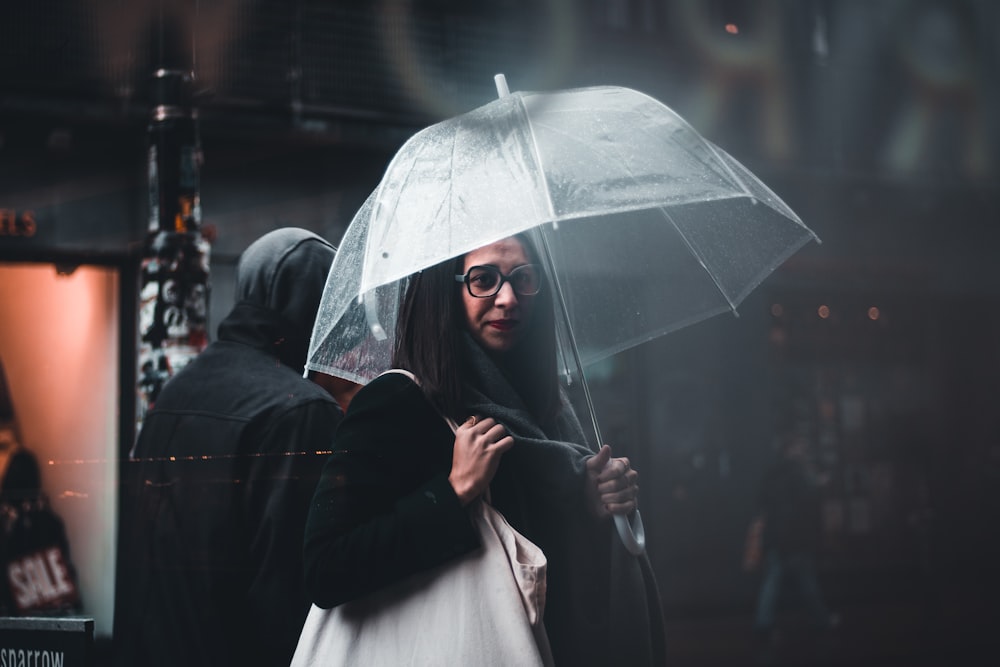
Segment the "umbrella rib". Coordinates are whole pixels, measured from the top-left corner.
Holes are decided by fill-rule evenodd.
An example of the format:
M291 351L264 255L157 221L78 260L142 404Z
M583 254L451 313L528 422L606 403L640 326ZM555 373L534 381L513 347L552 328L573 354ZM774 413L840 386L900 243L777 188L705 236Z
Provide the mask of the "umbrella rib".
M708 169L712 170L722 178L729 177L740 189L744 195L756 199L744 180L735 173L727 162L719 156L717 148L709 141L702 136L685 120L668 109L682 128L688 130L690 135L697 139L701 147L708 150L717 162L722 163L724 174L720 173L711 166L700 159L690 145L676 144L704 165ZM598 157L604 158L603 152L589 143L581 140L575 135L566 130L567 125L557 125L549 123L544 125L548 130L568 141L574 142L582 148L594 154ZM627 165L624 154L619 150L614 150L615 155L623 165ZM650 96L640 93L636 93L660 107L664 106ZM642 133L652 139L659 139L658 135L643 128ZM574 108L566 108L562 113L570 115L579 111ZM629 169L629 174L636 183L640 182Z
M449 161L449 171L446 202L442 199L441 206L438 211L439 216L443 207L447 204L447 219L451 221L454 208L453 200L456 190L454 186L455 178L455 159L457 154L458 134L457 130L451 134L451 155ZM448 247L452 249L454 241L454 234L452 225L447 225L448 239Z
M691 254L695 257L702 268L709 276L719 292L726 300L732 312L736 312L736 306L714 274L708 268L704 258L690 242L667 211L663 205L658 208L676 231ZM612 146L612 151L616 154L629 177L636 181L638 180L630 167L625 155L619 150ZM745 194L752 197L744 183L733 174L724 160L720 160L724 165L726 169L739 184ZM534 130L528 117L529 128L532 133L532 142L537 152L537 144L534 137ZM551 209L551 197L546 186L545 192ZM562 130L556 130L565 136L570 136ZM711 144L703 140L706 145L711 149ZM542 163L536 153L536 158Z
M666 109L673 117L680 127L696 138L702 146L708 148L716 159L722 162L726 173L736 181L745 194L753 197L743 180L736 175L725 161L720 158L715 146L701 135L691 124L654 98L644 93L636 91L629 91L639 96L646 99L654 105ZM580 145L596 153L596 149L585 142L578 141L576 136L571 134L563 129L552 126L551 129L568 139L577 141ZM577 108L567 108L564 113L571 114L579 112ZM645 135L656 138L656 135L643 129ZM684 150L689 153L693 153L690 147L684 146Z
M711 142L703 139L703 141L706 146L723 166L726 171L736 183L738 183L743 192L753 200L757 200L757 197L751 193L744 180L735 173L726 160L721 157L716 148Z
M544 167L543 162L539 148L534 125L531 116L528 112L521 94L517 94L517 101L527 127L533 155L537 165L536 173L540 175L541 188L544 195L547 208L547 218L550 222L557 223L556 215L547 179L544 176Z
M569 340L570 349L580 372L580 380L590 415L595 434L596 448L601 446L602 436L599 424L596 417L596 412L586 379L578 344L575 338L570 321L566 299L560 280L556 272L549 246L542 229L538 229L538 234L544 259L549 268L549 272L554 288L556 299L565 320L565 333ZM523 98L519 94L518 103L525 120L528 130L533 154L537 163L543 190L548 208L549 219L553 224L557 224L556 215L547 181L544 177L543 165L533 124L524 104Z
M572 142L584 150L592 154L594 160L598 162L612 159L608 157L612 155L623 165L627 165L624 153L613 146L603 150L581 139L577 136L567 131L561 126L551 123L544 123L543 126L546 130L568 142ZM736 196L753 196L747 188L745 184L731 169L727 164L722 164L726 173L722 173L711 165L698 158L697 153L687 146L680 146L684 151L692 156L717 178L722 179L730 177L741 190L741 194ZM699 138L712 152L717 161L724 162L715 151L713 146L703 138ZM643 129L643 134L651 139L659 140L661 138L655 133ZM628 174L636 184L640 182L632 171L628 169ZM735 195L727 195L719 198L730 198ZM699 197L696 201L703 202L704 198Z
M382 194L386 187L386 183L384 179L378 185L375 201L373 203L374 210L371 216L375 217L379 208L383 205L383 198ZM406 171L406 177L403 183L396 190L401 190L409 180L410 176L413 172L413 166L419 154L410 157L409 161L409 167ZM389 233L389 229L384 226L378 231L382 232L377 244L381 247L385 245L385 240ZM390 219L395 217L396 210L400 204L398 196L393 203L393 209L388 216ZM387 173L395 167L395 164L400 157L400 153L397 153L386 169ZM365 268L363 266L363 275L366 275ZM366 254L365 261L366 266L368 258Z
M425 146L414 140L427 132L426 128L409 139L407 145L418 145L419 150L408 156L408 165L403 182L396 186L397 191L402 191L410 181L416 163L422 156ZM454 159L450 165L451 173L448 180L448 197L441 200L437 212L439 215L447 203L450 212L452 194L454 190L452 177L454 173ZM376 198L373 206L382 206L382 193L386 186L384 178L379 184L376 190ZM381 227L381 236L378 240L379 247L384 247L391 231L389 227ZM393 203L393 210L384 217L391 219L395 217L400 201L397 197ZM387 173L394 169L400 157L401 151L392 160L386 169ZM367 267L370 258L366 254L362 267L362 276L368 276ZM397 279L403 276L389 274L383 281ZM453 137L452 154L455 155L455 141Z
M736 313L736 305L717 278L708 267L704 258L700 252L693 246L689 240L666 209L666 207L660 207L658 208L677 233L689 251L697 260L699 264L715 285L720 294L725 298L732 312Z

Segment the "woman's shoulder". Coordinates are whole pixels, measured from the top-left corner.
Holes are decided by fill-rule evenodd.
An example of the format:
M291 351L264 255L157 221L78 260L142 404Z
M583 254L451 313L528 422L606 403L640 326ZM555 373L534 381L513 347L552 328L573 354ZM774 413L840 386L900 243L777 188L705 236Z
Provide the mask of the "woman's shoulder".
M408 394L420 395L420 391L414 379L403 373L387 372L378 376L363 386L352 399L349 410L356 406L361 407L388 401L393 402Z
M417 439L424 441L437 441L439 435L446 435L450 432L437 412L426 399L418 385L405 374L390 373L377 377L361 388L352 399L348 410L335 435L335 449L382 452L398 448Z
M388 414L392 415L394 421L404 421L418 415L422 416L431 415L439 419L436 412L424 396L420 388L408 374L391 372L378 376L362 387L352 399L344 420L361 419L368 417L383 417Z

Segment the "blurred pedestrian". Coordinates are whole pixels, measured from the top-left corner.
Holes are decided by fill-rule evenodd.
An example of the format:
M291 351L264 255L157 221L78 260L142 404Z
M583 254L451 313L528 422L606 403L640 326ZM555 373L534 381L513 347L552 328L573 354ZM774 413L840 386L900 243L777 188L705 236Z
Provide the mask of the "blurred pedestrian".
M153 409L146 415L125 480L114 636L114 662L121 666L287 666L309 607L302 580L302 541L308 507L336 428L357 385L328 376L303 377L309 339L335 249L320 237L303 229L285 228L264 235L245 250L237 266L235 305L220 325L217 339L163 386Z
M820 539L820 509L821 489L828 481L828 476L816 472L809 463L809 440L801 435L791 435L781 442L780 458L764 473L759 490L759 513L752 524L748 537L747 566L755 565L753 540L759 536L763 572L755 611L755 630L764 645L763 656L768 658L774 647L777 612L779 600L788 583L793 583L814 627L825 630L832 629L838 618L829 611L817 578L816 561Z
M0 573L0 616L66 616L80 613L83 608L76 569L71 558L69 541L63 520L53 509L42 487L41 471L36 455L21 443L20 431L7 385L3 365L0 360Z

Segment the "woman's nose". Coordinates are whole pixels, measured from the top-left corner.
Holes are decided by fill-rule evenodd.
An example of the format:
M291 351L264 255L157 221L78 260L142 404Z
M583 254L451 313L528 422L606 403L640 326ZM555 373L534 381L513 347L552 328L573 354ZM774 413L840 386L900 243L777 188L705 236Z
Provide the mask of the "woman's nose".
M495 296L495 304L506 307L510 307L518 303L517 295L509 281L505 281L501 286L499 291Z

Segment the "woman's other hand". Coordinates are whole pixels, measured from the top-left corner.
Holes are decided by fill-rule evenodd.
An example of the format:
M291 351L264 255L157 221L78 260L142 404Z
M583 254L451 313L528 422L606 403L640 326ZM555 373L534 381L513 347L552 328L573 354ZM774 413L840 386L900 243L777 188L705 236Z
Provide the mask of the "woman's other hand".
M497 469L501 455L514 444L513 438L507 434L505 427L491 418L478 419L471 416L467 421L458 426L455 436L452 467L448 478L462 505L466 505L485 492Z
M587 492L593 513L599 517L606 517L612 515L626 515L638 509L638 472L631 469L630 463L627 457L611 458L611 447L605 444L601 448L598 453L586 461L587 478Z

